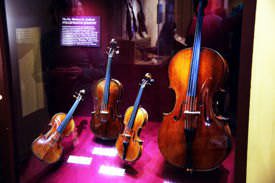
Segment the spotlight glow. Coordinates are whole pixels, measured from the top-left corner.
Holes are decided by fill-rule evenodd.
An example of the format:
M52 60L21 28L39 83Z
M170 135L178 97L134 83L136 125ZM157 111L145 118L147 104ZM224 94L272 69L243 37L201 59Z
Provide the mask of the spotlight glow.
M115 176L124 176L125 174L125 169L115 167L109 166L101 165L99 170L98 173L106 175Z
M108 148L98 147L94 147L92 151L92 154L97 155L103 156L114 157L117 155L117 151L116 148Z
M92 159L91 157L87 157L81 156L70 155L67 161L67 163L72 163L76 164L89 165L91 164Z

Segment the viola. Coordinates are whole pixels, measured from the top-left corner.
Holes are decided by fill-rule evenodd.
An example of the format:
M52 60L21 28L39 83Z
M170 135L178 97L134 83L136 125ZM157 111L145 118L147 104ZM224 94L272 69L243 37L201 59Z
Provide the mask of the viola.
M73 97L77 98L67 114L63 113L58 113L53 116L50 121L50 124L51 128L46 134L42 134L32 142L32 151L35 156L39 159L49 164L57 162L60 158L62 154L63 150L63 148L61 144L62 138L69 135L74 131L75 127L75 123L72 117L73 114L82 98L82 97L85 93L85 90L81 90L76 94L78 95Z
M180 51L171 59L168 70L170 86L175 93L176 99L173 110L169 113L164 114L163 119L158 136L158 145L161 153L168 162L175 166L184 168L188 171L209 171L214 169L220 165L230 152L231 146L231 133L228 123L222 118L217 116L213 108L214 104L213 99L216 93L224 87L224 82L228 73L228 66L226 61L216 50L201 47L201 33L203 17L203 11L206 1L204 0L199 0L196 27L193 48L188 48Z
M148 115L147 111L143 108L139 106L143 91L146 85L150 85L154 80L152 78L151 74L147 73L141 83L139 91L135 101L134 106L129 107L126 111L125 113L124 122L125 127L123 131L119 136L116 142L116 147L119 155L121 159L125 160L130 162L135 161L141 156L142 150L142 146L143 142L140 138L140 133L144 125L148 120Z
M115 39L111 39L110 46L108 52L108 59L105 78L98 81L98 82L95 88L95 96L96 100L95 109L92 113L91 121L90 122L90 126L91 130L95 136L101 139L105 139L110 140L116 139L123 127L122 121L122 117L119 113L118 106L122 93L123 88L121 83L117 80L111 78L111 63L114 55L119 53L117 43Z

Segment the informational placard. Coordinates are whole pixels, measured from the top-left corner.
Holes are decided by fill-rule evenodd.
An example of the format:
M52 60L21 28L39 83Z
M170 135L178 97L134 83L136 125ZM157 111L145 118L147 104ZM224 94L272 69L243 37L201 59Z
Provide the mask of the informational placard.
M100 47L100 17L98 16L73 16L69 17L62 17L61 28L61 45L64 46L79 46L96 47Z

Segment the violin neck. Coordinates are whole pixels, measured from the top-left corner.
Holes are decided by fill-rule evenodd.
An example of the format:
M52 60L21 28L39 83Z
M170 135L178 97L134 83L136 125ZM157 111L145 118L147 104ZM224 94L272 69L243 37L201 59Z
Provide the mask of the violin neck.
M106 69L105 82L104 93L104 97L103 101L106 106L108 104L109 92L110 85L111 75L111 67L112 57L108 56L107 68Z
M143 91L144 87L145 86L141 86L140 88L134 104L133 110L129 121L128 124L128 128L131 129L132 129L132 128L134 124L135 119L139 106Z
M76 109L78 105L81 100L81 98L77 98L76 100L69 111L66 115L65 119L61 122L60 126L58 126L57 131L59 134L62 134L66 127L72 117L72 116Z
M191 67L190 70L188 87L187 96L195 97L196 95L197 83L199 67L200 56L201 44L201 35L203 19L203 2L204 1L200 0L198 7L198 12L196 26L194 40L192 55Z

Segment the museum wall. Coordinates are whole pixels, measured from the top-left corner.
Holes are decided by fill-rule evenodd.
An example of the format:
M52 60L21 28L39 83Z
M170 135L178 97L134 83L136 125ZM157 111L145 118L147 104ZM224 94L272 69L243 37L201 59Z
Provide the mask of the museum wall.
M274 48L275 36L273 31L269 31L275 29L275 24L274 20L275 16L275 2L272 0L260 0L262 1L257 1L255 27L253 55L251 85L250 105L249 118L248 154L247 157L247 183L257 183L261 182L270 183L275 183L275 177L274 173L275 167L275 119L274 114L275 102L275 87L274 83L275 73L274 74L275 64L274 59L275 55Z

